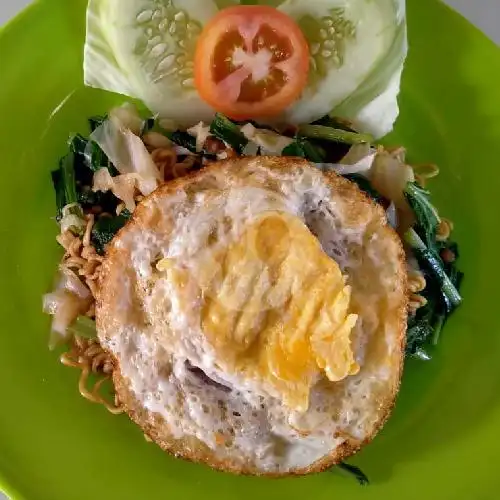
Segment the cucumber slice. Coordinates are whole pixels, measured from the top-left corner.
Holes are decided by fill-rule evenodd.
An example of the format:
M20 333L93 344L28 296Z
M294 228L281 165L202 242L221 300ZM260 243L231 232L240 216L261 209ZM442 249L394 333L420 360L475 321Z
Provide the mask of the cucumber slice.
M309 42L311 53L311 68L309 84L298 101L291 106L277 121L288 123L309 123L329 113L351 120L359 130L371 133L377 138L390 131L398 114L397 98L402 70L407 51L404 0L254 0L254 2L275 6L295 19L302 28ZM154 113L185 126L201 121L210 121L215 112L198 95L194 87L193 70L193 57L197 38L204 25L219 9L239 2L235 0L89 0L84 65L85 81L87 85L120 93L142 100Z
M287 110L282 119L288 123L308 123L327 113L349 119L360 129L379 137L390 131L398 113L397 99L402 67L407 53L404 0L286 0L277 7L292 17L301 27L309 43L311 53L309 82L300 99Z
M86 85L116 92L140 99L154 112L174 120L180 125L186 125L202 120L210 120L214 112L199 97L194 86L193 71L193 58L197 38L206 22L217 13L219 6L213 0L89 0L87 15L87 34L84 53L84 76Z

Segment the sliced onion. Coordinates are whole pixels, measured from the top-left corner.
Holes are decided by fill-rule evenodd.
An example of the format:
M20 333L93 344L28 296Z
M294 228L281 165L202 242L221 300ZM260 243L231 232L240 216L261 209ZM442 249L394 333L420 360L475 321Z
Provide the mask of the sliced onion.
M356 144L351 147L346 155L342 159L339 163L346 165L354 165L361 161L365 158L377 152L369 143L362 143L360 144Z
M394 203L397 209L405 211L409 209L408 204L404 195L404 190L408 182L414 182L415 179L413 170L391 154L384 151L377 153L371 170L369 179L375 189L383 196Z
M333 171L340 175L346 175L357 174L362 175L368 178L370 170L372 166L375 157L375 153L367 156L357 163L352 165L339 164L329 163L315 163L316 167L323 171Z
M101 168L94 174L93 185L93 191L101 191L105 192L111 190L117 198L124 202L125 206L130 212L134 211L136 206L135 201L135 194L136 188L139 189L139 182L142 180L138 174L124 174L113 177L110 174L108 168Z
M49 342L49 348L52 349L68 340L69 336L67 329L76 319L81 314L83 314L89 305L89 300L84 300L73 293L65 289L60 289L48 294L43 297L43 308L44 312L53 316L51 331L51 336Z
M155 190L161 180L161 175L146 147L142 140L129 129L125 128L119 128L112 120L107 120L91 134L90 138L99 145L109 159L121 174L137 174L139 178L136 185L143 195L148 195Z
M57 287L58 290L66 290L74 294L78 297L82 299L88 299L91 297L91 293L87 286L82 282L75 272L67 268L63 268L61 271L61 277Z
M196 151L200 153L203 149L206 141L211 135L210 130L210 126L207 126L204 122L200 121L198 124L188 129L187 128L187 133L192 136L196 138Z
M259 129L255 127L250 123L246 123L240 130L246 138L262 149L262 153L268 155L275 155L279 156L285 148L293 142L293 139L279 134L271 130L265 129Z

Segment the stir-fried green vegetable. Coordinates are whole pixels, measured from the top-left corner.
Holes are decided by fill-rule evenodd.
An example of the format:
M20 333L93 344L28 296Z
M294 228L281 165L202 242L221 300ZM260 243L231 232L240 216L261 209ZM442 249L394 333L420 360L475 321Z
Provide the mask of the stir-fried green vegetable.
M196 138L192 136L186 132L182 131L175 131L173 132L167 132L167 136L171 141L177 145L182 147L195 154L197 153L196 142Z
M405 196L417 219L417 225L416 225L418 232L423 237L425 244L431 248L436 240L437 229L440 221L437 211L431 204L429 199L430 193L419 186L415 183L408 183L405 190Z
M210 126L210 133L230 146L240 155L248 142L248 141L242 133L239 126L220 113L217 113Z
M321 163L326 161L326 153L322 147L318 145L314 145L306 139L298 137L291 144L284 148L282 152L282 156L292 156L304 158L310 161L317 163Z
M405 233L405 241L412 250L425 274L426 282L426 288L422 294L427 301L426 305L417 311L415 317L409 319L407 334L407 353L423 359L428 359L429 355L425 352L425 346L431 341L434 345L438 342L441 331L449 316L463 302L459 290L463 276L456 266L456 260L458 256L458 248L456 244L451 242L439 242L436 235L440 220L436 210L429 201L429 193L414 183L409 183L405 190L405 195L415 215L416 225Z
M325 140L353 145L353 144L370 143L375 139L369 134L365 134L338 129L321 125L301 125L299 128L299 134L305 137L314 139Z
M98 253L104 254L106 245L112 240L115 235L126 223L131 218L131 213L127 210L123 210L120 214L114 217L101 217L94 225L92 232L92 242Z
M77 186L74 167L75 163L74 154L71 152L61 159L58 170L52 172L52 179L56 195L56 202L58 211L57 218L61 225L77 234L81 234L85 226L84 216L82 208L79 203L77 190Z
M78 133L71 139L69 144L71 153L73 152L76 160L81 162L83 166L94 172L98 171L101 168L110 168L111 164L108 158L102 150L94 141L86 139Z
M104 115L105 116L95 116L91 117L88 119L89 125L91 132L94 132L97 128L103 124L103 123L108 117Z
M90 339L97 337L97 332L96 325L95 321L85 316L79 316L75 321L68 329L69 334Z
M429 358L425 346L438 342L441 330L450 315L461 303L459 289L463 276L456 266L458 251L456 243L438 241L437 234L440 221L438 213L429 200L429 192L413 182L407 184L404 195L415 216L415 225L405 234L405 242L411 249L425 275L427 287L422 293L426 300L426 305L418 310L415 316L409 318L407 336L407 354L425 359ZM237 123L218 113L209 126L210 133L240 154L253 142L252 154L277 154L302 157L315 163L328 163L334 165L349 151L350 145L369 143L374 139L369 135L357 133L349 124L327 115L312 124L290 129L288 137L268 126L262 127L250 122ZM94 173L105 166L113 177L119 174L101 148L93 141L77 133L69 142L69 154L62 159L58 170L52 173L59 221L65 218L67 227L80 234L85 226L82 207L91 208L98 206L107 213L115 213L119 201L112 192L93 192L92 185ZM126 210L119 215L98 218L93 228L91 241L99 253L103 255L106 246L132 215ZM180 130L169 132L162 131L173 142L195 155L201 160L216 160L216 155L197 145L197 134ZM368 175L361 173L351 173L344 175L376 202L383 204L387 202L373 187ZM160 128L153 118L143 121L141 134ZM90 130L96 130L107 117L94 117L89 119Z

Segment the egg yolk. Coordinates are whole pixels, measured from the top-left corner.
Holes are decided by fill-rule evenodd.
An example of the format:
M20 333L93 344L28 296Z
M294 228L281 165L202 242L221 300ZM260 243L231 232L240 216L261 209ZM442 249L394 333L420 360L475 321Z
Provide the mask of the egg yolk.
M301 412L308 410L311 386L323 375L334 382L356 373L360 367L355 363L349 336L358 316L349 313L350 287L345 285L345 280L337 263L323 252L319 242L299 218L278 212L268 212L248 226L239 240L211 253L210 263L197 275L201 292L201 325L203 333L215 350L217 363L223 370L244 375L248 379L258 381L289 408Z

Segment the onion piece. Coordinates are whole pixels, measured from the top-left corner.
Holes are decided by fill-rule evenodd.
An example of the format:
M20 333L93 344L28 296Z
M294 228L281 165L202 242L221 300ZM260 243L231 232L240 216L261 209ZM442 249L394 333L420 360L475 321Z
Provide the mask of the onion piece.
M386 211L386 216L388 221L392 228L397 229L398 225L398 216L396 207L394 203L392 201Z
M51 328L51 334L49 340L49 347L51 350L64 343L69 339L68 328L76 319L79 315L84 313L89 306L90 301L82 299L70 291L63 289L59 289L54 292L44 295L43 300L43 311L53 316Z
M135 192L141 177L137 174L124 174L114 177L111 176L107 168L101 168L94 174L92 190L95 192L100 191L105 192L111 190L114 195L119 199L124 202L125 206L130 212L134 211L136 206L135 199Z
M196 152L202 152L207 139L212 135L210 132L210 126L207 126L204 122L200 121L198 124L186 130L187 133L196 139Z
M118 127L112 120L107 120L91 134L90 138L99 145L108 158L121 174L138 174L137 187L145 197L155 190L161 180L161 175L145 145L142 140L129 129Z
M409 206L404 195L404 191L408 182L414 182L415 179L413 171L410 167L401 162L398 158L385 151L379 151L376 156L370 171L369 179L375 190L387 199L393 202L398 210L406 211L410 210Z
M294 142L292 138L281 135L271 130L265 129L259 129L255 127L250 123L243 125L240 129L245 138L249 141L260 147L263 155L280 156L285 148L293 142Z
M56 290L66 290L72 293L78 297L82 299L91 299L91 293L87 286L80 279L75 272L70 269L66 268L61 268L61 274L60 279Z

